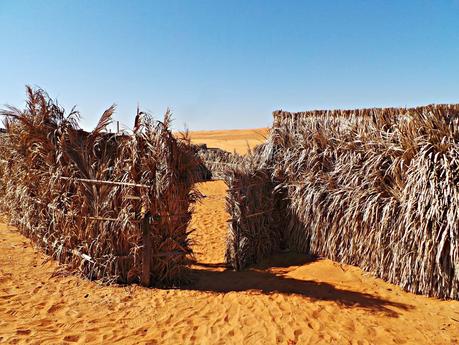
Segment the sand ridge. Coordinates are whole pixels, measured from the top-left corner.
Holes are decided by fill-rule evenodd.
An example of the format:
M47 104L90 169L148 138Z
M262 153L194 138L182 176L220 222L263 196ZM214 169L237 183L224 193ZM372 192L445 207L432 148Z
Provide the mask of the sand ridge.
M4 222L0 223L0 343L13 344L109 343L132 344L414 344L459 344L459 302L438 300L404 292L398 287L371 276L358 268L325 260L312 261L306 256L290 253L284 253L242 273L226 270L223 263L225 246L226 221L230 216L224 211L226 187L222 181L212 181L197 185L205 197L196 207L190 228L196 230L191 234L196 262L189 273L193 283L179 289L149 289L138 286L104 286L65 273L51 260L34 248L30 241ZM211 146L227 149L232 145L239 152L243 153L247 146L262 141L250 131L209 132ZM200 132L195 141L206 142L205 133Z
M230 152L235 152L241 154L245 154L248 150L249 146L251 148L263 142L268 135L268 128L260 128L256 129L230 130L194 131L191 134L192 142L196 144L206 144L210 147L215 147L223 149Z

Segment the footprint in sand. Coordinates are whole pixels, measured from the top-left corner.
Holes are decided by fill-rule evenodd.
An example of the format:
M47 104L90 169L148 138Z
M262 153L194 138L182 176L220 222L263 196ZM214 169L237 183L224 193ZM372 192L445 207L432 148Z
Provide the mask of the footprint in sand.
M17 335L29 335L31 334L31 330L29 329L17 329L16 332Z
M61 308L62 310L62 305L60 304L53 304L47 311L48 314L51 314L56 312L60 310Z
M63 338L63 341L72 342L77 342L79 340L80 336L78 335L68 335Z

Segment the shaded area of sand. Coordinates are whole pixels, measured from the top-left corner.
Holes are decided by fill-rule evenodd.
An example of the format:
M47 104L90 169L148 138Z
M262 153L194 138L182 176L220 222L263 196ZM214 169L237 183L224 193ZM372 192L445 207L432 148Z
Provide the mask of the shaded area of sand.
M191 269L192 284L180 289L146 289L138 286L120 287L107 287L72 276L62 275L56 264L34 249L29 240L19 234L11 227L0 223L0 343L23 343L48 344L71 343L194 344L451 344L459 343L459 301L442 301L406 293L397 287L370 276L357 268L324 260L312 261L306 256L290 253L284 253L255 268L242 272L227 271L223 264L227 215L224 209L226 187L222 181L200 183L199 188L206 197L197 207L190 227L196 229L192 236L197 263ZM215 139L215 132L210 132L213 146L228 149L235 135L233 146L242 153L246 146L244 135L249 136L251 146L258 141L250 130L243 134L230 130L223 139ZM199 140L205 141L205 133L200 132Z

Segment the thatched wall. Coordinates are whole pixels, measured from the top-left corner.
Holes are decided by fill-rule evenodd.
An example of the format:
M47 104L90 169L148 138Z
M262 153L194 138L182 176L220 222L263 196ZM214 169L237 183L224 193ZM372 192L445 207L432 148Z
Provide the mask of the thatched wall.
M301 113L275 112L273 129L265 146L271 153L265 156L265 164L280 195L286 196L290 212L285 212L284 224L289 224L283 235L290 248L358 266L409 291L444 298L459 299L459 105L440 105L406 109L369 109L350 111L317 111Z
M292 212L305 226L290 241L291 247L358 266L409 291L447 298L459 298L459 106L440 105L406 109L371 109L352 112L328 112L323 118L313 113L294 114L275 113L277 151L277 155L273 163L274 173L287 191ZM309 243L297 240L308 237ZM281 144L290 141L288 145Z
M255 169L246 166L242 166L227 172L225 181L228 187L227 204L227 212L232 216L228 222L229 226L225 259L227 263L236 270L240 270L265 258L284 247L284 243L280 210L280 199L276 194L269 172L265 169Z
M114 108L107 109L93 132L87 133L78 128L78 113L73 111L68 115L42 91L28 88L28 99L25 111L10 108L1 112L6 118L6 143L1 150L1 207L25 235L29 237L47 253L90 279L99 279L109 282L114 281L124 283L140 281L145 285L156 284L174 284L180 281L186 268L189 252L187 226L191 218L190 205L198 195L193 191L194 175L198 162L187 141L175 140L168 128L169 114L160 122L138 112L132 135L109 134L103 131L109 123Z
M210 148L204 144L199 145L192 145L201 163L198 169L198 174L201 175L202 180L220 180L225 178L227 170L231 171L231 170L239 165L243 161L243 157L237 153L233 153L217 148Z

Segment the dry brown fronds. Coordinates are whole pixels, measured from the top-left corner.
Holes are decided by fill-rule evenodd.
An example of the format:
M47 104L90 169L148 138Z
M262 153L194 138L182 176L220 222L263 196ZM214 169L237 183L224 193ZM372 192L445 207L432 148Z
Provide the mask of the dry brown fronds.
M163 122L155 121L148 115L137 116L134 131L131 135L108 134L104 130L110 122L115 108L111 107L105 111L95 129L88 133L78 128L78 113L74 110L68 115L42 90L27 89L28 97L26 109L22 111L11 107L3 111L7 131L1 151L1 207L10 215L21 231L56 259L77 269L88 278L126 283L139 280L143 273L143 284L175 284L182 279L191 250L188 244L187 229L191 216L190 206L199 195L193 189L196 167L199 163L188 143L174 138L166 125L170 122L170 112L165 113Z
M432 105L418 108L365 109L346 111L315 111L300 113L274 112L274 123L270 136L259 152L260 161L269 172L266 185L275 184L276 195L286 198L288 209L285 213L284 223L289 225L283 235L290 248L358 266L409 291L444 298L459 299L459 105ZM244 203L257 205L261 197L248 197ZM272 232L261 225L253 233ZM243 215L237 220L244 228L246 221ZM229 204L238 200L232 195Z

